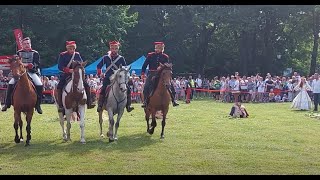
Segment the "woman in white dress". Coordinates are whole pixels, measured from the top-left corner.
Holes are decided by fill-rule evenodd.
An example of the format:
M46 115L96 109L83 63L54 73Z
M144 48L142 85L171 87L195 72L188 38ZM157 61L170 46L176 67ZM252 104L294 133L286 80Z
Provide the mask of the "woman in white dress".
M293 89L296 91L300 91L298 95L296 96L292 102L291 107L292 108L294 108L302 110L310 110L312 107L312 102L307 92L311 90L311 88L307 81L305 77L302 77L300 81L296 87Z

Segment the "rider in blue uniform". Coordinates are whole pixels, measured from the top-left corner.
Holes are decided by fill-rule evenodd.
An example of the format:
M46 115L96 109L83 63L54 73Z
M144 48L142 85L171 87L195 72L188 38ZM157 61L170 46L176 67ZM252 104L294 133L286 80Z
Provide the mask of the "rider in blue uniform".
M105 98L107 93L106 90L107 86L110 85L110 76L115 72L113 71L118 69L120 65L125 66L127 66L126 62L124 57L118 54L119 50L120 43L116 41L110 41L109 44L110 50L107 55L104 55L102 59L97 66L97 72L98 76L100 76L102 72L102 68L106 63L106 71L105 76L103 80L103 85L100 91L100 93L98 103L97 112L101 112L103 104L106 98ZM131 107L131 93L130 89L127 84L127 102L126 106L127 112L130 112L135 108Z
M58 103L59 107L58 112L63 112L62 95L62 90L63 88L66 84L66 80L71 77L73 71L72 67L70 67L72 61L76 61L83 62L83 60L80 55L80 53L75 51L76 47L76 45L75 41L67 41L66 43L66 47L67 51L61 52L58 59L58 68L61 72L58 85L57 84L58 96ZM84 78L83 81L87 97L87 108L89 109L94 108L95 105L92 104L91 99L91 95L90 88L86 80Z

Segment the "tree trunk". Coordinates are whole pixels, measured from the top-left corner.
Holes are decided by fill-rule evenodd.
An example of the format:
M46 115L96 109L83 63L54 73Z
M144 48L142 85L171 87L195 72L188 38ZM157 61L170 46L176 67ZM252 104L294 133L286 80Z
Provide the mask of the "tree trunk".
M270 39L271 35L272 26L273 20L271 16L271 13L268 9L266 12L266 24L264 30L264 39L263 54L263 63L262 73L266 74L267 73L272 73L272 67L274 55L272 45L272 43Z
M314 74L316 69L316 64L318 52L319 40L319 13L316 12L314 8L313 15L313 31L314 41L312 54L311 59L311 61L309 75L310 76Z
M209 43L212 37L212 35L215 30L217 26L216 23L215 23L213 28L209 29L206 27L207 25L205 22L202 26L202 35L200 39L199 47L196 49L198 49L196 52L196 59L198 59L199 60L197 66L197 74L201 74L199 75L203 76L205 71L205 66L208 60L208 55Z

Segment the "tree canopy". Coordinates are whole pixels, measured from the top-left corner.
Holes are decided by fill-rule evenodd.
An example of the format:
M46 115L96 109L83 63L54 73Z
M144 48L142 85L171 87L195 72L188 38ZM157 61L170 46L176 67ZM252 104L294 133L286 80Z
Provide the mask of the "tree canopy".
M40 53L43 67L47 67L56 64L59 52L65 51L65 40L75 40L78 46L77 51L79 51L85 60L91 62L105 54L108 50L107 42L114 39L121 41L121 52L126 58L129 63L142 55L154 50L153 41L164 41L166 45L165 51L169 56L174 65L174 73L197 73L209 76L230 74L237 71L244 75L269 72L275 74L281 74L285 68L291 68L305 75L314 73L318 66L318 49L320 25L319 6L315 5L298 6L294 5L280 6L272 5L142 5L50 5L13 5L9 6L0 6L0 51L1 55L13 54L17 50L13 33L13 29L21 27L25 36L29 36L32 40L32 46Z

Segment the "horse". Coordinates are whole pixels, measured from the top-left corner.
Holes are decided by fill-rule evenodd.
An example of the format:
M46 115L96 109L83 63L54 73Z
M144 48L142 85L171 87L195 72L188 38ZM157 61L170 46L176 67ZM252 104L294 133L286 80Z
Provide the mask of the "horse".
M58 101L58 94L57 87L53 87L55 88L51 91L51 95L53 98L54 103L56 106L58 112L59 107L58 103L57 99ZM71 119L74 121L80 121L80 120L77 113L75 112L73 112L71 116ZM61 117L65 120L63 121L66 121L66 117L64 113L63 112L63 117ZM60 120L60 115L59 118Z
M27 124L26 128L27 134L27 138L25 146L29 146L31 138L31 123L37 99L36 91L32 81L29 79L28 75L27 70L21 59L17 56L12 57L14 58L9 59L10 68L12 72L13 77L16 81L16 85L13 94L13 99L12 104L14 108L14 122L15 136L14 140L17 144L23 141L23 137L22 132L23 122L21 117L21 113L25 113L26 117ZM20 128L20 138L18 135L18 125Z
M63 139L65 142L70 141L71 141L70 134L71 122L70 122L73 112L76 112L80 121L80 126L81 132L80 141L83 145L84 144L86 143L84 133L85 121L84 123L85 117L85 108L87 96L85 92L85 88L83 82L84 77L85 79L85 72L84 68L87 63L87 61L83 62L74 61L70 64L73 70L71 80L68 82L63 90L62 95L62 99L64 110L64 112L59 112L60 124L62 128L63 135ZM67 122L67 131L65 131L64 120L64 114L65 114Z
M108 112L109 122L109 130L107 133L107 137L109 137L109 142L113 142L114 140L118 140L117 133L120 121L121 118L124 112L124 108L126 107L127 99L127 85L129 78L129 72L131 68L131 67L126 68L126 67L120 65L119 69L115 70L113 75L110 78L110 90L104 102L102 111L99 112L100 135L99 136L104 137L102 130L102 126L103 120L102 116L103 114L103 110L105 110ZM117 121L115 125L115 131L113 134L114 126L114 115L117 114Z
M172 76L172 64L168 63L162 64L160 62L160 65L157 70L158 75L159 79L156 85L156 87L152 95L149 99L149 103L147 105L144 109L145 113L145 117L147 124L147 131L151 136L154 132L154 130L157 125L156 119L156 115L157 111L161 111L162 113L162 128L160 138L164 140L164 129L166 122L166 116L168 112L169 108L169 104L171 100L171 97L168 91L168 87L169 89L170 87ZM150 115L152 115L152 119L151 126L150 128L149 121Z

